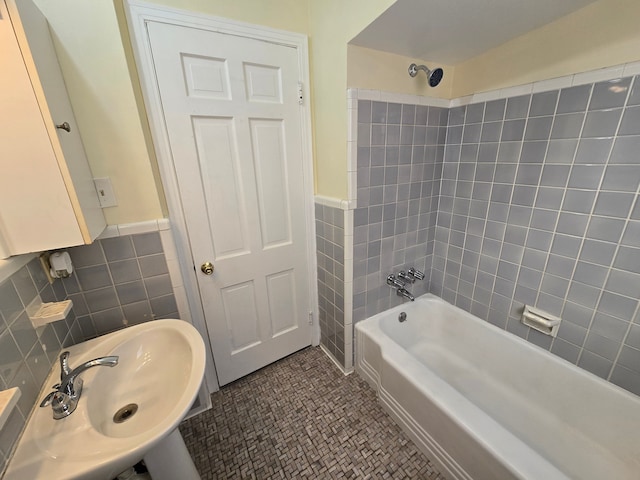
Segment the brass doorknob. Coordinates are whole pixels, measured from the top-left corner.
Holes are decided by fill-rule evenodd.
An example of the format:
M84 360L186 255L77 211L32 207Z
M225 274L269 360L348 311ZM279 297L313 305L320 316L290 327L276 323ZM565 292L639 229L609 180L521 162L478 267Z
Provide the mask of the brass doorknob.
M214 265L210 262L206 262L201 265L201 271L205 274L207 275L211 275L214 271Z

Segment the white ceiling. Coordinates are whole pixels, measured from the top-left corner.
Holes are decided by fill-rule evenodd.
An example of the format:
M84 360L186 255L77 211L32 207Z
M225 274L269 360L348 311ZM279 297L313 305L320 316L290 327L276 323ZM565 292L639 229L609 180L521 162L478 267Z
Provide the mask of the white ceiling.
M592 0L399 0L352 40L352 44L418 59L434 60L451 66L466 60L596 1Z

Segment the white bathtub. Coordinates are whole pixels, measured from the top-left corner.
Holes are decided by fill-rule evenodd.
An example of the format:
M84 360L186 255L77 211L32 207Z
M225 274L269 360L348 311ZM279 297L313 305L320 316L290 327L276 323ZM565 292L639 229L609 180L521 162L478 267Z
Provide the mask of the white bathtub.
M514 478L538 480L563 479L640 479L640 398L583 370L432 295L428 294L358 323L356 327L357 371L377 390L381 403L424 452L448 478L497 480ZM402 310L407 313L407 321L400 323L397 317Z

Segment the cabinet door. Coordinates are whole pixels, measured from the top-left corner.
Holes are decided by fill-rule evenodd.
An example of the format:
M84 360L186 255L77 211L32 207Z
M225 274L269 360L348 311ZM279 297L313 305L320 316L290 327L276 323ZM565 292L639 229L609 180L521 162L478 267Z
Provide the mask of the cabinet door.
M0 1L0 88L0 202L0 227L5 245L10 255L48 249L51 245L64 246L84 243L43 119L4 1Z
M104 230L106 223L97 196L91 173L66 90L46 20L40 11L31 0L0 0L0 67L3 71L0 98L0 166L3 172L0 190L0 257L90 243ZM66 122L72 127L70 132L56 128L56 124Z
M90 243L103 231L106 225L103 212L100 206L91 172L70 102L49 29L47 20L32 0L6 0L13 26L43 117L72 205L85 243ZM70 123L71 132L55 128L55 124Z

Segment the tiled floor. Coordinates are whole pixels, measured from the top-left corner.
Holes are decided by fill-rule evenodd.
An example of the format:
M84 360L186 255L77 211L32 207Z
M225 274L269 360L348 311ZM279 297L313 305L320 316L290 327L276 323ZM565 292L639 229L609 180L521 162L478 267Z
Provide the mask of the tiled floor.
M374 391L356 374L343 376L320 349L310 347L223 388L212 396L213 408L181 424L180 429L188 448L203 479L332 479L337 478L366 479L418 479L445 480L432 464L414 445L379 406Z

